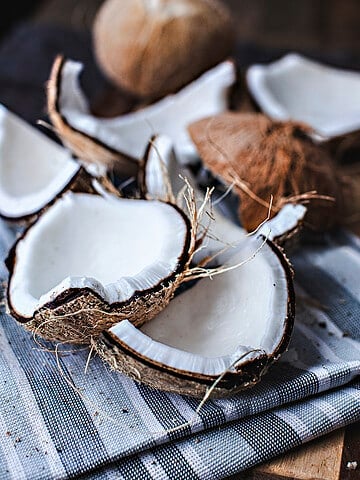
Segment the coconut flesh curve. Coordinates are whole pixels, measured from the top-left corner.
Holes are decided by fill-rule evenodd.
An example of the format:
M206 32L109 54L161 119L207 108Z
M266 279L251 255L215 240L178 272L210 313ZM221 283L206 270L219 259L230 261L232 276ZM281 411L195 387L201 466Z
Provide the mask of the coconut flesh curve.
M55 199L60 193L74 184L81 171L80 165L60 146L7 110L4 106L0 106L0 215L10 220L21 220L36 214Z
M82 160L102 162L113 167L122 155L127 156L127 162L122 162L123 170L135 163L142 157L149 139L153 132L161 132L170 136L175 144L175 149L180 159L187 161L197 154L185 127L197 119L227 110L229 89L234 83L236 78L234 64L230 61L224 62L208 71L173 95L169 95L153 104L131 113L108 119L93 116L90 112L88 102L80 86L79 76L83 68L81 63L58 57L55 61L48 86L48 109L51 120L63 142L73 150Z
M360 76L358 72L352 72L326 66L297 54L288 54L279 60L267 65L252 65L247 72L247 84L252 95L264 113L277 120L293 120L305 122L315 129L317 140L326 140L332 137L345 134L360 129L360 122L358 105L360 101Z
M198 259L217 253L215 263L224 267L239 265L226 272L199 280L196 285L175 297L163 311L139 330L126 320L119 322L101 335L95 346L101 357L110 363L112 367L150 386L177 393L201 397L220 375L224 375L211 394L215 396L224 396L256 383L272 362L286 349L291 333L294 316L294 297L291 268L282 252L278 247L261 235L256 238L248 237L242 228L232 224L217 211L215 215L214 230L219 239L227 238L224 243L205 238L202 252ZM148 172L144 174L148 197L160 196L167 192L155 174L156 166L156 155L148 155L143 167ZM173 160L170 147L170 140L160 136L152 141L165 164L171 165ZM178 173L176 167L173 171L177 177ZM228 247L219 253L226 243Z
M90 343L90 337L96 337L103 329L124 318L140 325L158 313L169 300L187 268L189 260L190 229L188 220L177 208L165 202L123 199L110 195L105 196L68 192L46 211L15 245L7 263L10 273L8 292L8 302L12 315L32 330L49 339L77 343Z

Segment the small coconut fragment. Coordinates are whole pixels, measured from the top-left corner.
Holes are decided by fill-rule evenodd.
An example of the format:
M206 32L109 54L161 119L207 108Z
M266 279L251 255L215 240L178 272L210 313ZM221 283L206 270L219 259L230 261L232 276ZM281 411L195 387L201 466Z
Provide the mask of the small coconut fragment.
M229 11L223 4L215 0L107 0L102 5L95 19L93 33L95 53L100 67L109 78L116 84L132 93L141 97L159 98L174 92L192 81L205 71L221 62L231 54L234 43L234 28Z
M261 114L242 114L229 112L201 120L192 124L189 129L192 138L205 165L217 176L230 184L234 184L234 189L240 197L239 215L241 222L247 230L252 231L262 222L269 209L271 195L273 199L271 216L275 215L285 203L295 203L303 201L308 204L308 212L305 218L306 224L314 230L324 230L330 228L339 222L342 203L341 180L337 177L334 162L325 150L314 142L310 136L311 128L301 123L274 121Z
M222 63L207 72L178 92L140 110L112 118L101 118L93 116L90 112L87 100L79 85L79 76L83 64L58 57L54 63L48 86L48 95L47 100L49 116L63 142L82 160L92 163L99 163L122 172L134 173L138 166L138 161L142 158L149 139L153 133L159 132L169 135L175 144L175 149L181 160L185 162L197 155L186 129L188 124L202 117L218 113L227 109L229 88L235 81L235 69L233 63L229 61Z
M305 122L313 128L312 134L321 141L351 133L360 129L360 116L359 112L360 92L360 73L334 68L311 60L297 54L291 53L268 65L252 65L247 72L247 83L252 94L262 111L275 120L292 120L300 122Z
M157 201L133 200L107 195L76 194L69 192L43 213L15 244L7 261L10 274L8 289L8 303L11 314L27 328L48 339L72 343L89 343L91 338L96 338L101 331L122 319L128 319L136 325L140 325L152 318L167 304L186 273L191 259L194 246L190 224L186 216L177 208L172 205Z
M10 112L4 107L0 105L0 216L8 220L17 221L29 220L47 206L56 200L58 196L68 189L79 189L85 175L79 163L72 159L70 154L57 144Z
M156 388L181 394L202 397L220 376L222 378L212 391L212 396L227 396L257 383L268 368L287 348L293 326L294 314L294 297L291 269L282 252L272 243L261 238L256 239L245 237L236 248L219 256L218 260L222 265L237 264L243 265L211 278L202 279L190 289L179 295L155 318L139 329L131 325L125 320L115 325L101 335L95 346L100 356L115 369L139 381Z

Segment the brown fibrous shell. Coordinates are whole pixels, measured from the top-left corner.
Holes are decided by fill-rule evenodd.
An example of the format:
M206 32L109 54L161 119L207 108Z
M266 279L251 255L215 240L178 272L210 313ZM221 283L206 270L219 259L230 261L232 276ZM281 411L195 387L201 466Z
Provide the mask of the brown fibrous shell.
M234 189L240 198L239 217L246 230L253 231L266 217L270 207L270 200L273 196L271 216L275 215L286 202L304 201L307 205L308 212L305 218L305 225L316 230L325 230L339 223L342 201L342 193L334 162L324 147L315 143L310 135L312 129L304 124L290 121L284 122L274 121L262 114L245 114L228 112L193 123L189 128L190 134L205 165L217 176L221 178L227 183L234 185Z

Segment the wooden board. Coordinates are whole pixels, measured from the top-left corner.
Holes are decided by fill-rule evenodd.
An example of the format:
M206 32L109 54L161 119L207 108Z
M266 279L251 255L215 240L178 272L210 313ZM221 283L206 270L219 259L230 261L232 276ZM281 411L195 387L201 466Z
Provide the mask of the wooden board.
M311 442L273 460L241 474L231 477L231 480L360 480L360 422L343 429L339 430ZM358 467L354 470L347 468L348 462L353 462L357 461Z

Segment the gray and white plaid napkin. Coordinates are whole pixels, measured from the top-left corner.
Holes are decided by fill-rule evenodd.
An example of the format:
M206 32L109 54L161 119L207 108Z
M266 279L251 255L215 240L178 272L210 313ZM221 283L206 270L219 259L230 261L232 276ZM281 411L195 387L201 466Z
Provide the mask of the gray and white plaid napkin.
M60 347L57 356L44 348L54 349L54 344L38 345L31 335L1 310L0 341L0 479L64 479L78 477L89 479L218 479L237 473L305 442L360 419L360 381L356 378L360 372L360 242L349 234L340 232L327 238L325 245L304 247L292 259L296 272L297 294L297 311L296 324L289 350L256 387L228 399L208 401L198 415L194 413L199 402L193 399L152 390L110 370L95 356L84 373L89 351L80 348ZM2 259L14 236L2 222L0 228L0 252ZM0 279L6 279L5 267L0 266Z

